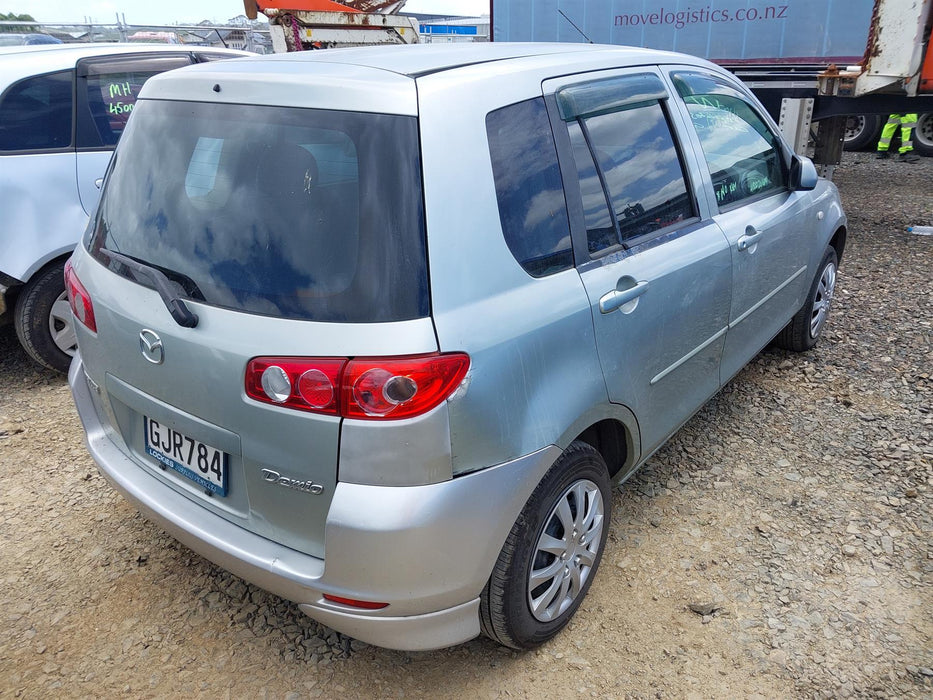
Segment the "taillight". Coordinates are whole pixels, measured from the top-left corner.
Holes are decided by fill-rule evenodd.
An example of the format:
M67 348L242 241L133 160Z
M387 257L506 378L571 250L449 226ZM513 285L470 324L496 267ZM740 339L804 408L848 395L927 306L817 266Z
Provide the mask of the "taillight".
M96 321L90 296L78 278L69 259L65 265L64 271L65 287L71 309L76 319L93 332L97 333Z
M255 400L305 411L366 420L394 420L413 417L430 411L450 396L462 382L469 367L469 357L462 353L435 354L385 358L325 359L273 357L255 358L248 363L246 374L246 394Z
M338 405L340 377L347 360L339 358L311 359L276 357L255 358L248 363L246 375L246 394L259 401L280 405L295 409L334 415L338 415Z
M426 413L448 398L461 383L469 367L469 356L461 353L423 355L401 358L358 358L350 361L345 370L342 385L342 410L345 417L363 419L403 419Z

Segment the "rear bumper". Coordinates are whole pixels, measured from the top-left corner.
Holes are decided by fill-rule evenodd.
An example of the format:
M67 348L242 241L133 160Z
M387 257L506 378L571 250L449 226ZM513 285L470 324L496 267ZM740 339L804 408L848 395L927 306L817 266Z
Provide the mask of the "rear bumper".
M79 353L71 365L69 381L91 455L108 481L146 516L192 550L247 581L294 602L312 618L363 641L390 648L416 650L439 648L467 641L479 634L478 598L507 535L529 495L561 451L553 446L509 462L439 484L413 487L365 486L338 482L325 527L326 561L297 551L253 533L217 515L153 477L116 445L97 409ZM378 611L366 611L324 601L325 593L352 599L387 602L390 606Z

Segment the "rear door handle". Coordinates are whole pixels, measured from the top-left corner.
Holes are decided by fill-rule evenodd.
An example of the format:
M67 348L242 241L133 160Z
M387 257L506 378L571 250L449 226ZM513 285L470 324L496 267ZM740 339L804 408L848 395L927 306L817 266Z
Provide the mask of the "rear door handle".
M749 249L756 245L763 234L757 231L753 226L748 226L744 235L739 238L737 242L737 249L740 251L744 251Z
M602 296L599 300L599 308L602 314L607 314L615 310L636 299L646 292L648 287L648 282L642 281L631 287L624 290L613 290Z

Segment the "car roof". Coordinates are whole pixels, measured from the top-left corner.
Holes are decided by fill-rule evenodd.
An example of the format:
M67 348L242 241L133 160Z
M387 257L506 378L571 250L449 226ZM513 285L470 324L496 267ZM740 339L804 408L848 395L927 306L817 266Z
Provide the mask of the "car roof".
M20 46L0 48L0 91L13 82L28 76L72 68L80 59L92 57L128 54L177 53L201 53L224 54L233 57L241 57L255 55L247 52L218 48L178 44L108 43L82 43L80 44L57 44Z
M616 68L676 63L708 66L718 71L711 63L682 54L629 47L572 43L486 43L398 45L320 50L258 56L189 67L149 79L140 94L140 99L169 99L278 106L315 107L417 116L418 93L415 82L431 81L433 85L458 85L467 78L473 90L509 90L519 81L540 86L542 80L564 74Z
M632 47L575 43L494 42L451 44L418 44L334 49L275 54L254 58L264 62L278 61L315 64L324 63L351 65L378 69L416 78L425 75L471 66L528 58L549 59L555 65L565 62L570 54L593 58L599 55L611 55L619 66L669 62L671 56L685 57L679 54ZM490 71L497 72L507 68L502 65L489 65Z

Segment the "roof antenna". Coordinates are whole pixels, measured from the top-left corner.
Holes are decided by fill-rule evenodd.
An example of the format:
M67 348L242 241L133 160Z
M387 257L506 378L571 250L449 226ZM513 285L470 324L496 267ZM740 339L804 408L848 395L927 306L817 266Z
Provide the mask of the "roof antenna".
M589 44L594 44L594 42L573 22L562 10L558 9L558 12L572 25Z

